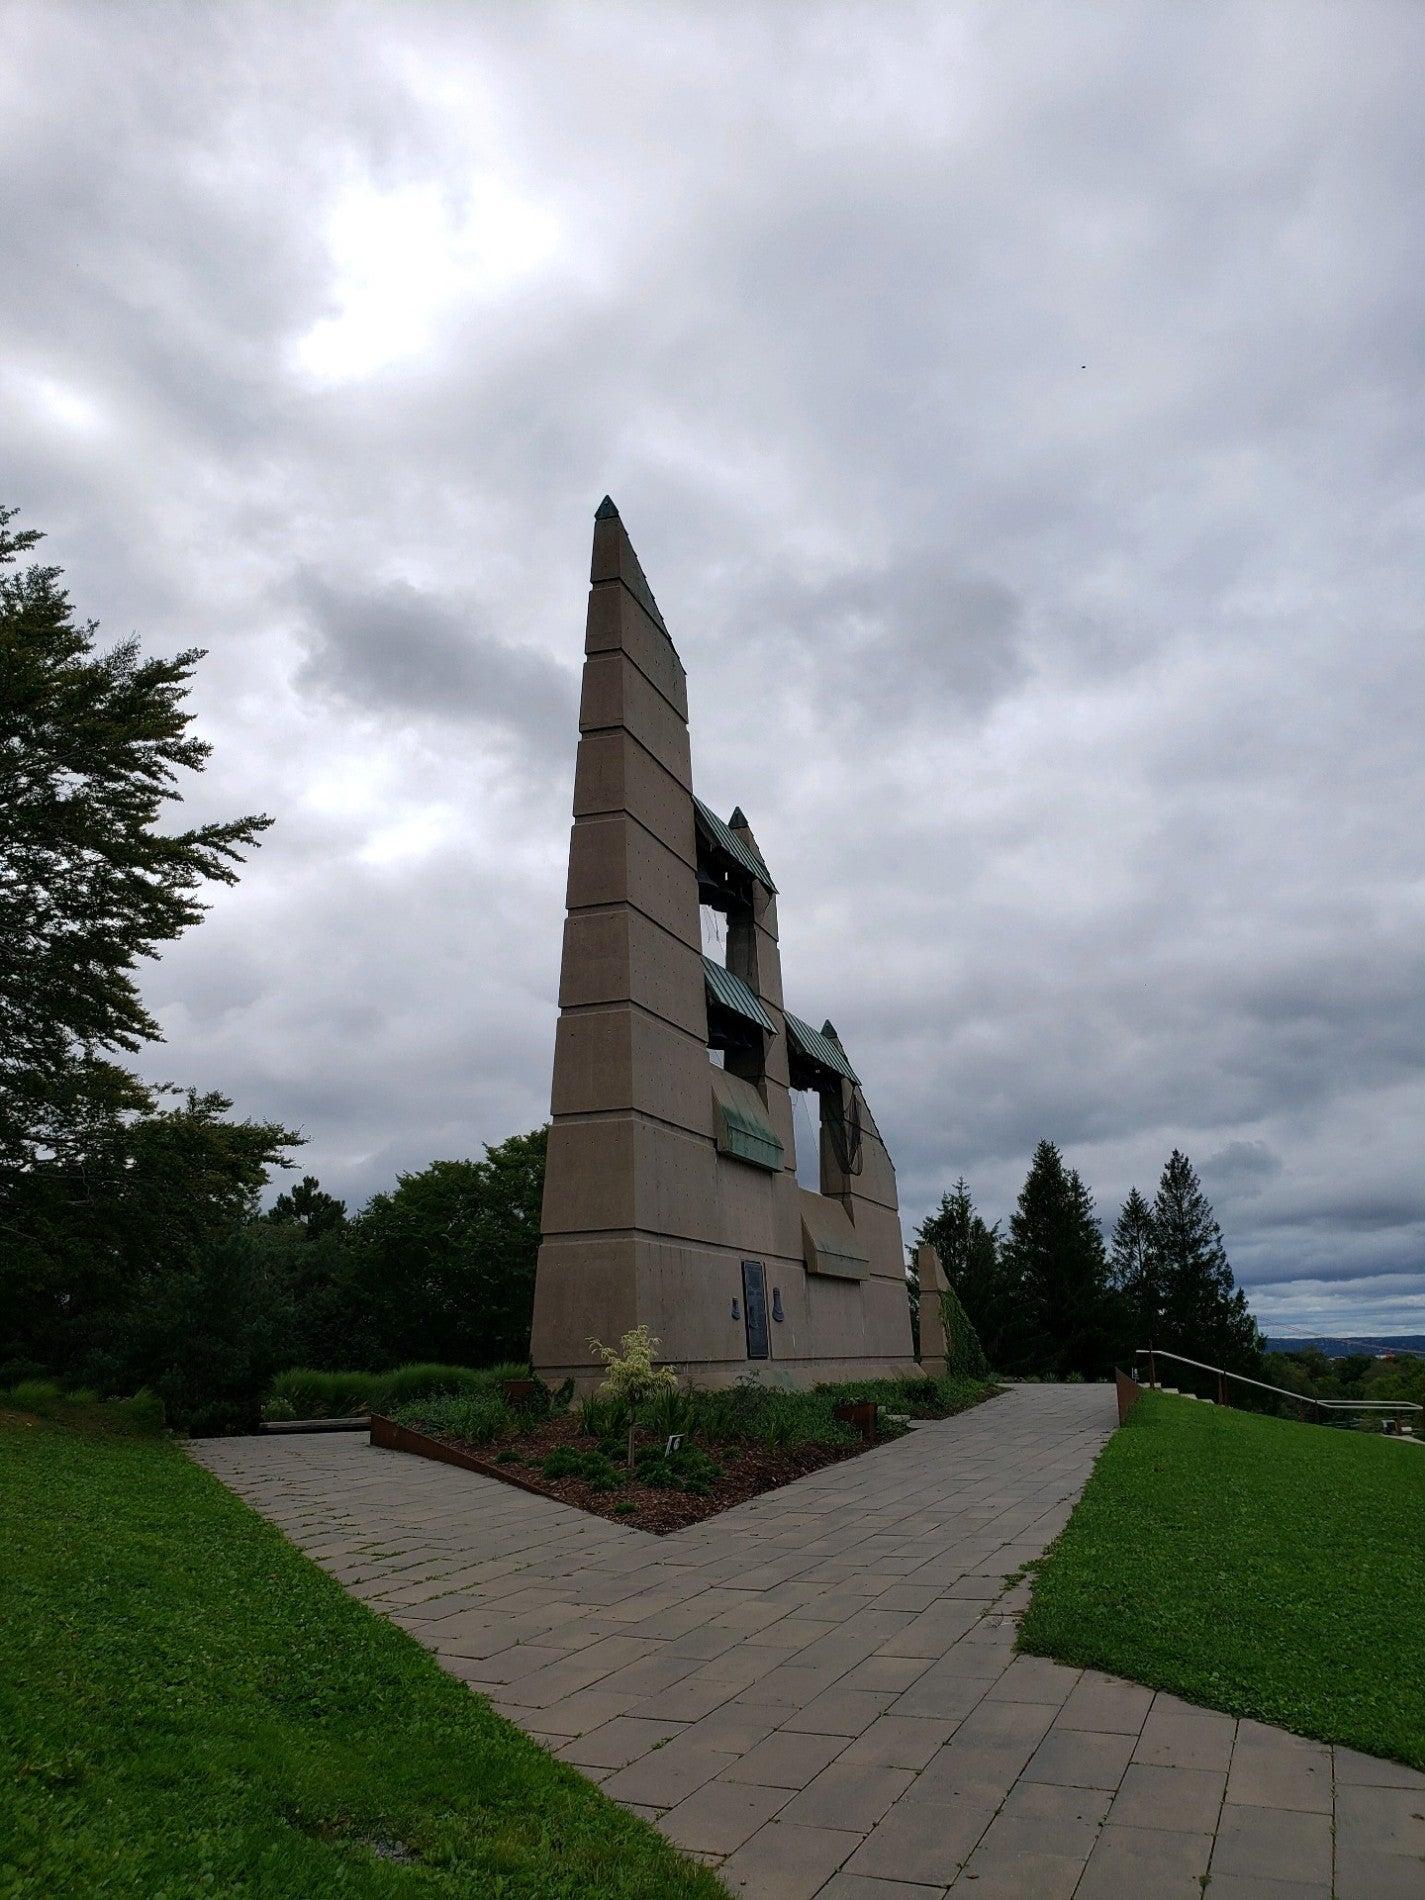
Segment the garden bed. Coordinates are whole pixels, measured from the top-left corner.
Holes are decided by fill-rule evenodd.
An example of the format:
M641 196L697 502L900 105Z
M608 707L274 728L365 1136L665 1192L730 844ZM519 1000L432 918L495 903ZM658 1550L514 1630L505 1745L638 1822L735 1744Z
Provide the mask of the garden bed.
M580 1475L544 1476L540 1461L561 1448L586 1457L587 1440L576 1419L568 1415L538 1421L497 1452L449 1437L422 1432L380 1415L371 1416L371 1444L451 1463L641 1530L666 1535L831 1464L858 1456L869 1447L860 1440L844 1445L807 1444L776 1449L753 1446L718 1448L719 1475L709 1480L707 1492L697 1493L654 1486L628 1474L615 1489Z
M815 1393L767 1394L745 1391L681 1396L685 1416L649 1420L637 1433L635 1470L628 1470L619 1424L594 1401L574 1410L497 1406L437 1401L403 1407L397 1417L372 1414L371 1444L447 1462L637 1529L662 1535L689 1526L830 1465L858 1456L869 1447L856 1430L835 1415L837 1403L849 1395L843 1388L820 1388ZM994 1388L979 1381L904 1381L875 1394L888 1409L917 1410L921 1418L949 1416L992 1395ZM906 1427L883 1413L878 1443L902 1435ZM668 1455L665 1427L681 1431L682 1446Z

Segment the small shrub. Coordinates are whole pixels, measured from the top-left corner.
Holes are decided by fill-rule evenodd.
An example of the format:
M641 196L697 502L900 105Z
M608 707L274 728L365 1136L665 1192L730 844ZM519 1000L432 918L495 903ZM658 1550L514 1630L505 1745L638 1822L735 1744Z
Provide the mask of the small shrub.
M639 1410L639 1422L654 1437L663 1442L671 1435L688 1433L693 1427L695 1406L692 1396L679 1391L676 1387L666 1387L656 1393Z
M588 1483L596 1489L611 1490L618 1488L625 1482L625 1474L600 1452L581 1452L568 1447L560 1447L545 1456L539 1468L546 1478L555 1479L574 1477Z
M977 1332L954 1289L949 1287L942 1296L942 1315L947 1344L947 1370L949 1374L978 1379L986 1377L989 1370L987 1359Z
M595 1396L583 1401L580 1407L580 1427L586 1435L601 1441L617 1439L626 1434L629 1424L629 1408L622 1400Z
M297 1416L295 1408L288 1398L276 1396L266 1399L262 1408L262 1417L265 1422L286 1422L294 1420Z
M129 1398L116 1400L107 1408L134 1432L144 1435L157 1435L163 1432L166 1422L165 1409L162 1399L150 1388L144 1387Z
M713 1484L721 1474L721 1467L698 1448L685 1445L668 1456L652 1446L639 1455L636 1468L639 1480L655 1488L672 1489L698 1495L709 1495Z
M455 1394L413 1401L394 1409L393 1415L398 1422L435 1435L459 1439L474 1445L490 1444L512 1436L517 1427L517 1418L495 1392L478 1392Z
M292 1369L278 1375L272 1385L269 1398L284 1401L293 1408L291 1416L298 1419L348 1417L379 1409L384 1398L385 1375L360 1372L338 1372Z
M15 1385L9 1395L10 1401L22 1410L42 1411L61 1403L64 1396L60 1387L55 1381L44 1379L26 1379Z
M626 1464L630 1470L634 1467L638 1409L653 1400L661 1393L677 1391L677 1374L670 1366L656 1364L660 1343L647 1326L640 1326L624 1333L617 1349L591 1339L589 1345L605 1362L607 1375L599 1391L608 1398L622 1401L628 1409Z

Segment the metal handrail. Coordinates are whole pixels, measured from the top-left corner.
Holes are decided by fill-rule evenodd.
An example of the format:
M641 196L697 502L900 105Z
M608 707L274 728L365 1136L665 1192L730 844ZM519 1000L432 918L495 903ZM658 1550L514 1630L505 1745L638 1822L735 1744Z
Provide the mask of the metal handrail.
M1324 1399L1279 1387L1163 1349L1150 1346L1135 1351L1135 1360L1146 1356L1150 1362L1150 1385L1158 1385L1155 1360L1162 1358L1214 1374L1219 1379L1219 1392L1222 1380L1229 1379L1269 1392L1298 1404L1315 1406L1324 1409L1348 1409L1423 1412L1425 1407L1413 1401L1353 1401Z

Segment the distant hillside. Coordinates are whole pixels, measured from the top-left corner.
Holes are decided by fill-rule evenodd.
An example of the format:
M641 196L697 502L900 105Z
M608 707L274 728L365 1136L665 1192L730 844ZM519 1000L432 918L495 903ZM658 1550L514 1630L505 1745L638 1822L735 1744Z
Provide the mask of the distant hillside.
M1365 1354L1376 1355L1386 1352L1425 1354L1425 1334L1405 1335L1366 1335L1351 1337L1329 1336L1295 1337L1267 1337L1266 1350L1285 1353L1315 1349L1332 1358Z

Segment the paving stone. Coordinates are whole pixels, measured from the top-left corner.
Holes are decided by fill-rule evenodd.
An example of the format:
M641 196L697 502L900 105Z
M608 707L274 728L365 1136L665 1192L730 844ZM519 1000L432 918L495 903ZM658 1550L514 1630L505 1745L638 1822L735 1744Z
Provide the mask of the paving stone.
M951 1890L953 1894L972 1893L986 1900L1071 1900L1098 1835L1097 1824L1033 1818L1001 1812L990 1825Z
M1329 1884L1286 1881L1229 1874L1213 1874L1208 1891L1212 1900L1332 1900L1332 1889Z
M372 1449L349 1435L203 1441L191 1450L334 1576L434 1652L450 1672L636 1813L658 1820L736 1890L772 1900L945 1900L945 1894L1053 1900L1088 1849L1075 1900L1199 1900L1218 1828L1208 1900L1311 1900L1328 1892L1334 1819L1336 1900L1425 1900L1425 1775L1214 1713L1105 1675L1014 1653L1027 1581L1000 1592L1004 1576L1041 1554L1066 1519L1114 1420L1108 1389L1028 1387L660 1540L470 1473Z
M913 1778L913 1772L904 1768L846 1765L838 1758L791 1800L784 1812L784 1819L814 1826L869 1831L901 1795Z
M1333 1797L1331 1749L1327 1746L1313 1743L1254 1722L1242 1721L1239 1725L1225 1796L1230 1803L1331 1814Z
M712 1779L727 1765L727 1757L711 1749L682 1747L676 1740L661 1748L657 1747L617 1773L604 1785L605 1791L618 1800L661 1808L672 1807Z
M721 1866L720 1877L729 1890L754 1896L756 1900L811 1900L855 1848L859 1837L854 1833L803 1826L772 1819Z
M613 1770L628 1766L659 1744L682 1732L683 1725L664 1721L618 1716L568 1742L557 1751L561 1758L583 1769L598 1767Z
M846 1737L780 1730L768 1736L730 1766L724 1765L722 1777L732 1781L757 1783L793 1790L804 1788L836 1758L847 1745Z
M1400 1787L1425 1792L1425 1775L1404 1765L1363 1754L1337 1745L1333 1750L1335 1779L1338 1785Z
M1135 1900L1135 1896L1151 1896L1153 1900L1203 1900L1203 1886L1211 1856L1214 1835L1206 1831L1195 1833L1153 1830L1119 1825L1111 1821L1101 1830L1075 1894L1075 1900Z
M1336 1900L1419 1900L1425 1889L1425 1865L1410 1857L1359 1847L1342 1847L1338 1844L1336 1855L1335 1890Z
M946 1890L939 1884L927 1885L876 1879L851 1873L843 1869L818 1891L816 1900L942 1900Z
M720 1855L731 1854L763 1826L790 1798L786 1790L713 1780L667 1811L659 1822L660 1831L684 1849Z
M785 1728L848 1737L857 1736L872 1725L894 1699L889 1692L833 1689L814 1698L781 1725Z
M1211 1867L1214 1883L1220 1874L1330 1885L1332 1876L1332 1839L1329 1816L1234 1805L1222 1810Z
M1159 1830L1194 1832L1216 1830L1226 1782L1225 1774L1202 1769L1168 1767L1134 1762L1127 1767L1110 1812L1116 1824Z
M1079 1672L1047 1659L1026 1655L1016 1656L988 1692L990 1698L1050 1704L1057 1709L1063 1705L1079 1678Z
M874 1654L855 1665L841 1680L841 1685L848 1688L883 1690L900 1693L908 1689L931 1665L924 1658L903 1658Z
M738 1757L743 1756L775 1731L775 1719L769 1711L749 1709L730 1702L695 1722L681 1725L690 1744L703 1746Z
M902 1800L874 1827L847 1862L847 1871L877 1878L915 1883L948 1885L957 1875L995 1815L995 1807L937 1803L909 1803Z
M1369 1787L1346 1787L1338 1791L1336 1802L1336 1834L1338 1846L1409 1855L1422 1863L1422 1892L1425 1892L1425 1792L1408 1789Z
M1062 1729L1055 1726L1044 1738L1024 1771L1026 1779L1109 1790L1118 1789L1131 1757L1136 1738L1131 1735L1098 1733L1084 1730Z
M1202 1769L1226 1773L1230 1763L1236 1724L1232 1718L1183 1703L1172 1697L1158 1694L1143 1724L1133 1761L1150 1765Z
M948 1738L954 1725L949 1719L905 1717L888 1714L879 1717L849 1745L839 1760L865 1768L885 1766L918 1770L924 1767L938 1749Z
M1046 1782L1033 1782L1021 1776L1007 1795L1001 1814L1040 1821L1059 1821L1088 1824L1096 1828L1102 1824L1108 1814L1113 1797L1111 1791Z
M1057 1720L1056 1726L1105 1733L1139 1734L1154 1698L1152 1690L1086 1670L1071 1692Z

